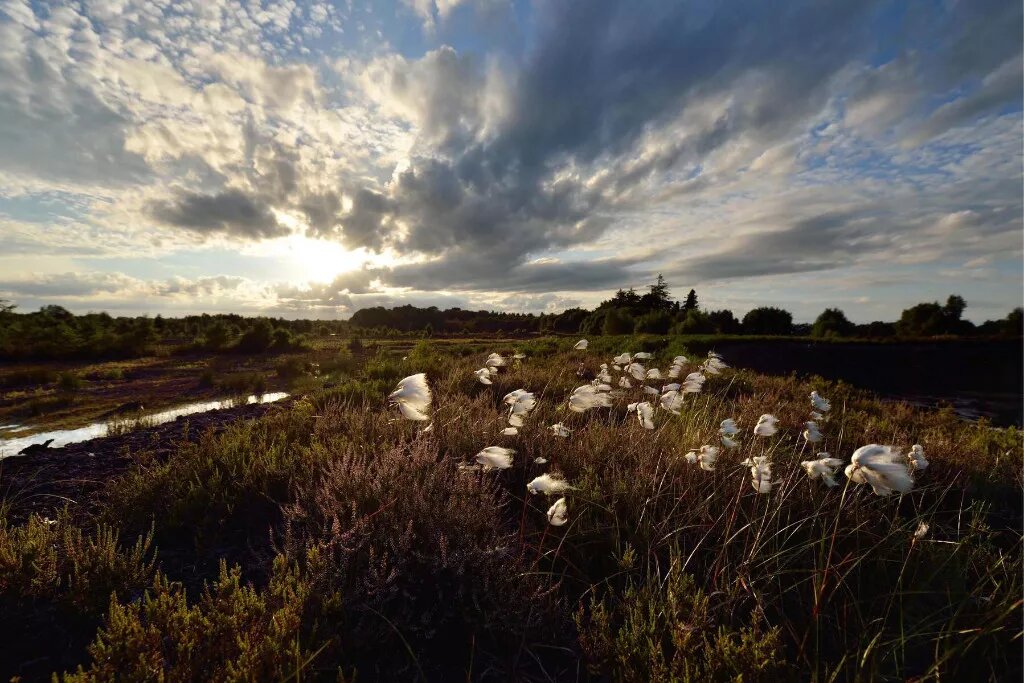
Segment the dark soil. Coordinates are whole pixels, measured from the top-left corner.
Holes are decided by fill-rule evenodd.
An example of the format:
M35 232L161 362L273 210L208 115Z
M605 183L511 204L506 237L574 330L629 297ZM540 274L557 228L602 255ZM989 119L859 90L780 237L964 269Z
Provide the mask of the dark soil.
M7 518L10 523L21 523L33 513L52 517L66 505L74 518L82 518L95 508L95 493L108 481L125 472L141 453L164 462L184 443L195 441L207 431L221 432L236 421L255 419L271 411L286 409L293 401L286 399L275 403L246 405L184 416L165 424L137 429L125 434L99 438L55 448L50 448L25 456L13 456L0 460L0 494L13 504Z

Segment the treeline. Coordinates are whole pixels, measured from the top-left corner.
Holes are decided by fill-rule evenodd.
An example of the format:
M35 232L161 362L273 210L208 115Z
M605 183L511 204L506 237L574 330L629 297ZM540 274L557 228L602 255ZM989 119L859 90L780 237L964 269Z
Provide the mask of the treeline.
M185 316L181 318L147 317L114 317L106 313L73 314L60 306L45 306L36 312L18 313L13 305L0 300L0 360L39 360L127 358L150 354L161 344L180 350L203 350L228 353L232 352L249 353L290 350L302 347L307 336L313 334L327 335L348 328L345 322L335 321L291 320L247 317L233 314Z
M641 294L632 289L620 290L593 310L573 308L558 314L530 314L413 307L408 305L392 308L375 307L358 310L349 321L357 334L376 335L419 333L425 334L464 335L501 333L508 334L543 334L554 333L594 335L619 335L637 333L686 335L709 334L831 337L876 339L902 337L967 336L1018 337L1023 335L1022 308L1013 309L1006 318L975 325L962 317L967 304L961 296L953 295L944 303L921 303L903 311L898 321L855 324L838 308L828 308L812 323L794 323L791 312L777 307L765 306L748 311L740 320L730 309L710 310L700 306L696 291L691 289L682 302L674 300L663 277L659 275L657 281Z
M962 317L968 303L956 294L944 302L920 303L903 311L898 321L853 324L839 308L826 308L811 325L794 323L791 312L772 306L755 308L738 319L730 309L710 310L701 305L693 288L681 302L673 299L661 275L642 295L633 289L620 290L592 310L573 308L554 315L407 306L360 308L349 321L296 320L228 314L186 316L181 318L115 317L103 312L75 315L60 306L46 306L35 312L19 314L11 304L0 300L0 360L84 359L133 357L151 353L161 344L180 350L251 353L282 351L303 347L309 337L335 335L371 337L448 335L453 336L528 335L559 334L610 335L632 334L808 336L822 338L913 338L943 336L973 336L1011 338L1024 336L1024 317L1019 307L1003 318L976 325Z

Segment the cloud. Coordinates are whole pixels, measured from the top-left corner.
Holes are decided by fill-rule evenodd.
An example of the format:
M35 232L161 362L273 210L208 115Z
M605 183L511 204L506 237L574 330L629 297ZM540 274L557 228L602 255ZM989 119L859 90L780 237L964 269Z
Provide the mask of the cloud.
M204 195L185 192L171 200L154 201L150 208L151 216L164 223L188 229L204 235L220 233L251 239L280 237L289 234L288 228L279 224L269 206L239 190L230 189L214 195Z
M600 291L642 282L659 270L734 287L746 277L768 284L790 274L869 269L873 259L888 259L897 270L951 258L1008 258L1021 252L1020 156L1021 130L1021 5L1005 0L905 7L895 1L762 3L651 2L641 11L625 0L535 3L513 7L502 0L408 0L409 10L383 14L357 3L222 0L176 7L142 0L94 0L60 7L8 0L0 14L0 211L19 220L16 210L56 195L75 209L49 224L4 223L3 249L43 257L191 253L202 263L203 242L254 242L299 233L374 252L376 266L318 290L263 279L267 291L322 307L430 294L498 305L546 306L551 301L588 301ZM251 250L238 255L231 272L251 273ZM251 298L250 283L232 290L225 282L218 291ZM169 284L146 295L183 296Z

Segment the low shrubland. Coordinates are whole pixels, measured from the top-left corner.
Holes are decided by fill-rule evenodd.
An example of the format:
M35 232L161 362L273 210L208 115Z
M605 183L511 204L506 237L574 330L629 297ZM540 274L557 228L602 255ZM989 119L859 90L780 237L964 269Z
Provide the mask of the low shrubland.
M23 526L0 525L0 600L21 615L22 642L35 638L44 651L52 620L74 624L66 653L43 660L63 680L565 680L676 681L1014 680L1021 677L1021 432L962 422L949 411L924 411L878 400L844 385L726 370L684 398L678 415L658 409L648 430L626 404L645 400L637 385L604 407L577 414L567 409L568 395L620 351L649 351L647 366L665 368L674 356L692 351L671 340L593 339L587 351L572 351L572 341L543 339L495 349L511 359L483 384L474 374L487 355L423 342L404 355L369 354L358 369L347 356L339 382L265 416L180 445L169 459L137 453L132 468L103 487L87 515L70 506L51 521L34 516ZM911 491L883 497L837 473L835 488L809 478L800 463L825 450L847 463L853 450L870 443L924 447L931 466L915 472ZM398 379L424 371L433 394L428 423L406 420L386 399ZM722 450L712 471L688 462L688 450L719 443L719 424L729 417L739 423L738 448ZM547 523L556 496L528 493L527 484L543 473L558 473L569 485L564 525ZM824 441L808 445L800 435L812 388L831 399L832 409L819 423ZM538 399L516 434L507 436L509 410L502 397L521 388ZM486 471L473 465L476 454L487 445L514 449L511 467ZM2 644L5 675L36 673L41 664ZM758 494L745 458L771 458L772 490ZM778 417L780 430L757 438L751 430L765 412ZM563 439L549 429L557 422L572 431Z

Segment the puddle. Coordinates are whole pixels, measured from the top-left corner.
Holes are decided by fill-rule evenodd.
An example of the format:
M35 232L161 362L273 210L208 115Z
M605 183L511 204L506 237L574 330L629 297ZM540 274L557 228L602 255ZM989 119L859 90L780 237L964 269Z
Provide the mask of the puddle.
M33 444L41 444L51 439L50 447L58 447L102 437L107 434L110 423L126 418L111 418L111 420L93 423L80 428L48 431L42 432L19 438L0 439L0 458L16 455L19 451ZM146 425L158 425L173 421L179 417L224 408L229 408L238 405L238 399L226 399L193 403L154 413L141 415L137 418ZM259 396L251 395L245 400L247 404L276 402L288 396L287 392L269 392ZM8 431L25 430L30 426L19 426Z

